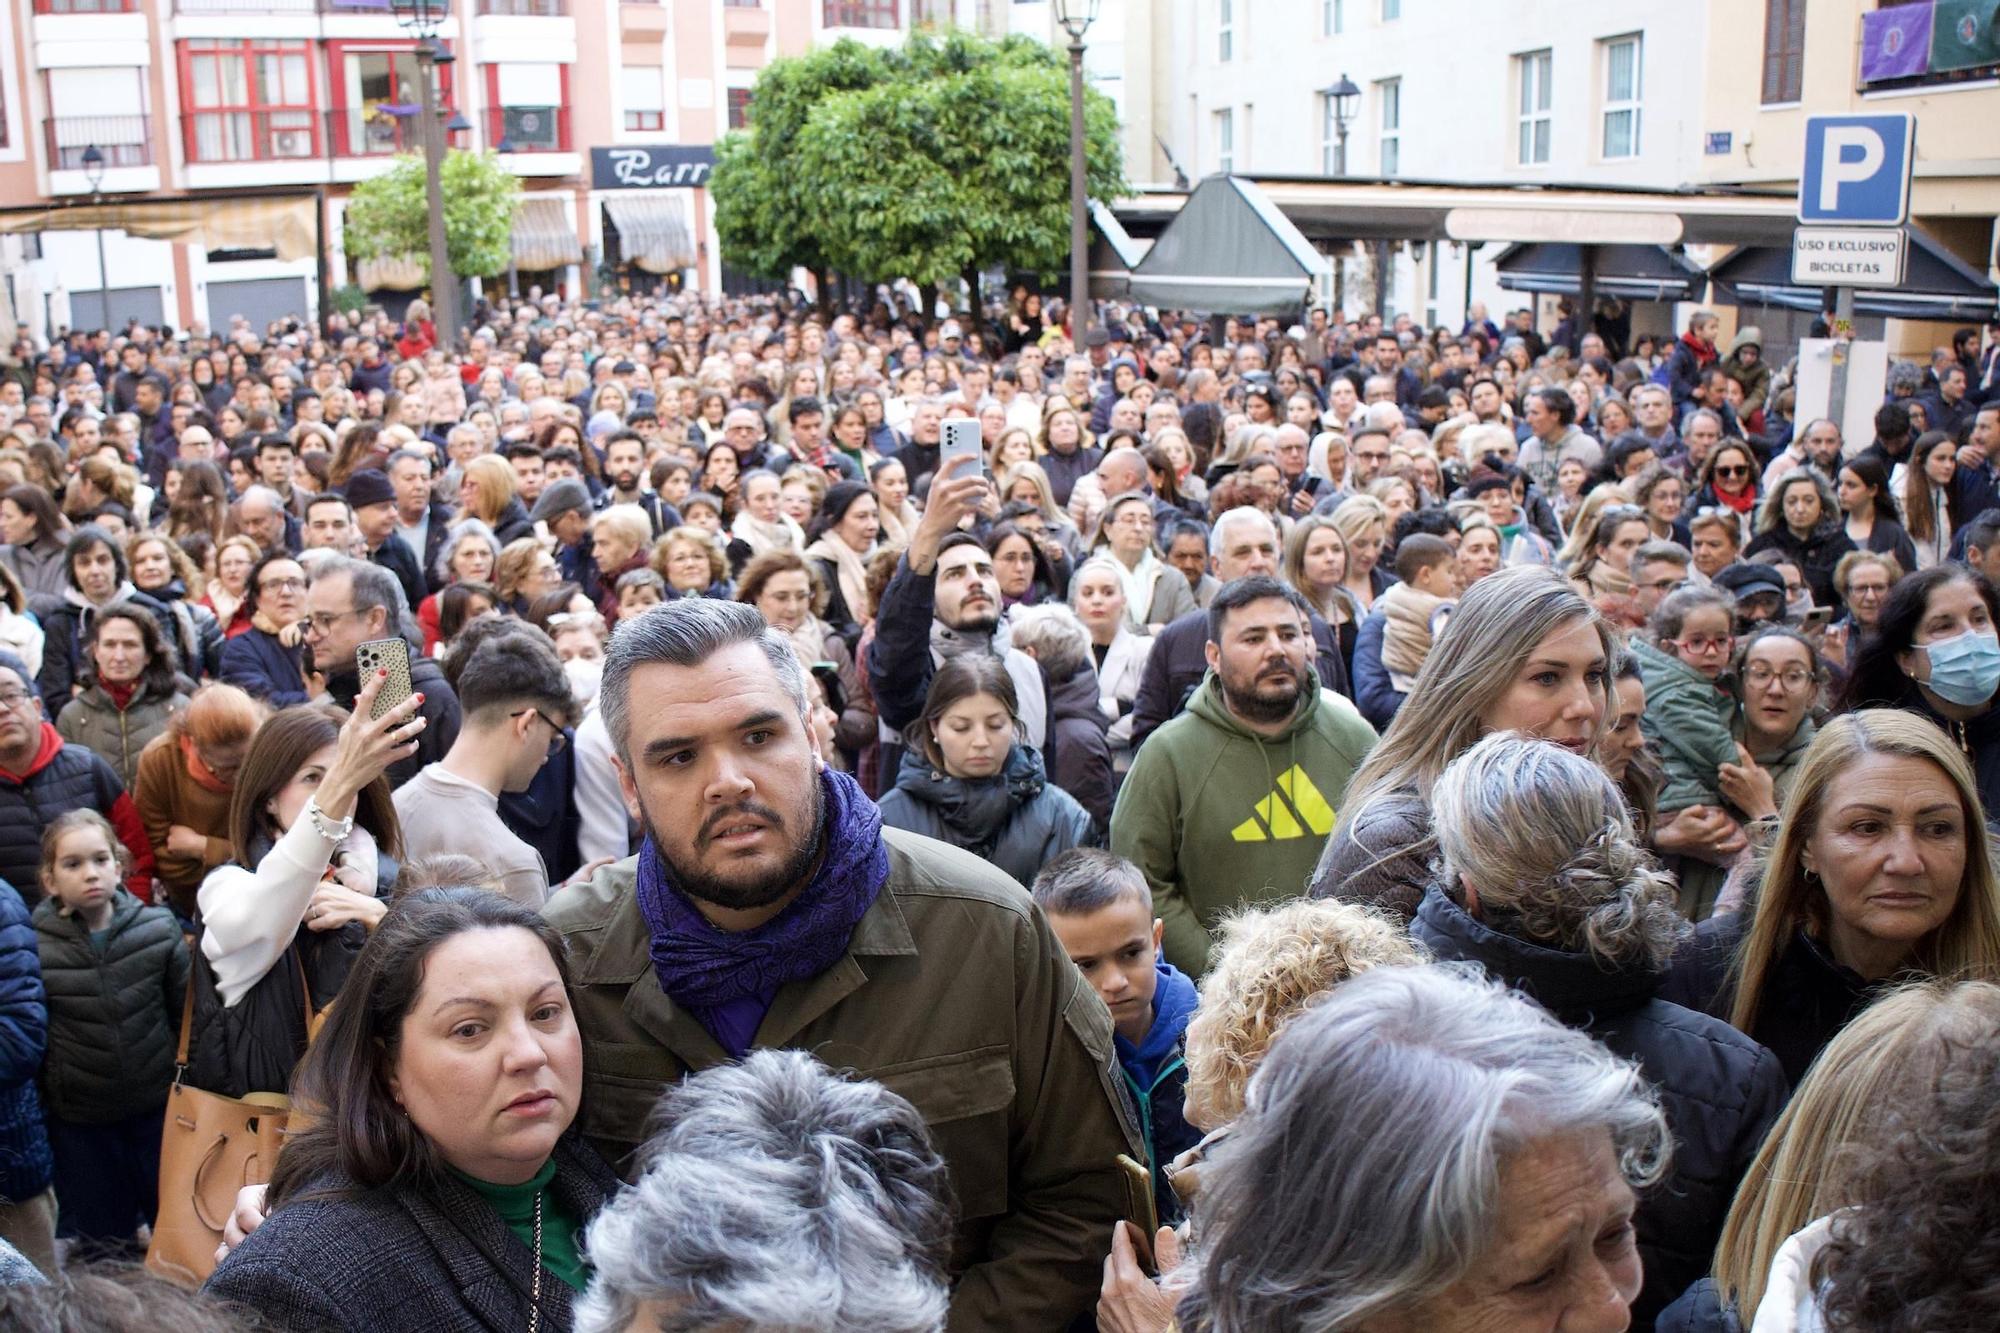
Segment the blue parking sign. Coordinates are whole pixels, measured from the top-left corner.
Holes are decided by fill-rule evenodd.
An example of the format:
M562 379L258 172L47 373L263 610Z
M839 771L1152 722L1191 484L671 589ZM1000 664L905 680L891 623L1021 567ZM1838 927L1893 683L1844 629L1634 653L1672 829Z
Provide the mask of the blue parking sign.
M1895 226L1907 221L1911 172L1913 163L1914 117L1906 113L1893 114L1812 116L1807 119L1797 216L1802 223Z

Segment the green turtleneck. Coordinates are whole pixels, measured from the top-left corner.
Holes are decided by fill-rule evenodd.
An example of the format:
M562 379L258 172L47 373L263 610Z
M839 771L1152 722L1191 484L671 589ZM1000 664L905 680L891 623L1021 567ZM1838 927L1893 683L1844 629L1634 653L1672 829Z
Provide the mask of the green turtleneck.
M553 1156L531 1180L517 1185L494 1184L450 1167L454 1175L480 1195L494 1208L510 1231L532 1251L535 1244L534 1212L537 1195L543 1196L542 1239L542 1264L549 1272L577 1291L583 1291L589 1276L577 1244L579 1224L546 1188L556 1175L557 1165Z

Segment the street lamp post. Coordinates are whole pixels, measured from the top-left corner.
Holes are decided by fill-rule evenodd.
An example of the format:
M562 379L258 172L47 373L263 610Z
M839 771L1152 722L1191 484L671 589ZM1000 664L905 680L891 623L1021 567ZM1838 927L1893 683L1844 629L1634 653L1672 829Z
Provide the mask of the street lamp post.
M1068 50L1070 65L1070 167L1071 217L1070 300L1074 352L1085 355L1089 308L1088 275L1088 221L1083 67L1084 35L1098 16L1099 0L1056 0L1056 18L1069 37Z
M450 270L446 240L442 195L441 169L445 150L444 133L440 120L436 82L437 67L454 59L442 50L434 34L449 11L449 0L391 0L391 8L399 24L418 38L415 53L418 64L420 92L420 134L425 163L426 197L433 317L441 344L449 346L456 341L456 278Z
M1347 143L1349 128L1355 113L1355 105L1360 95L1360 88L1343 72L1338 81L1323 91L1333 118L1336 136L1335 176L1344 177L1347 173Z
M100 308L101 325L107 337L111 333L108 288L108 275L103 230L103 220L101 211L95 231L99 274ZM91 143L85 149L81 158L82 169L91 189L94 208L101 208L101 183L105 173L106 164L104 155L98 145Z

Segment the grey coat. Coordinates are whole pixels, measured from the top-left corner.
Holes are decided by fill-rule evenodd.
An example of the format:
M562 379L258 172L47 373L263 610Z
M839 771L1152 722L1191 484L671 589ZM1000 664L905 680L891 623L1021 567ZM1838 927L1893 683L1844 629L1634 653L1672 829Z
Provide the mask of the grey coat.
M43 1072L43 1096L50 1114L76 1124L110 1123L162 1107L174 1075L174 1054L190 966L189 954L178 923L165 907L146 905L122 889L116 892L108 934L98 943L77 916L64 914L55 898L45 898L32 912L49 1016L47 1056Z
M1430 864L1437 851L1427 803L1410 792L1390 792L1371 803L1357 817L1343 818L1329 839L1313 875L1309 895L1319 898L1335 898L1377 907L1406 922L1412 917L1433 877Z
M931 767L929 760L917 750L906 750L895 787L878 801L885 826L911 831L970 851L1028 886L1044 862L1062 851L1092 843L1091 817L1073 797L1047 780L1039 752L1018 742L1012 747L1000 776L976 781L955 778Z

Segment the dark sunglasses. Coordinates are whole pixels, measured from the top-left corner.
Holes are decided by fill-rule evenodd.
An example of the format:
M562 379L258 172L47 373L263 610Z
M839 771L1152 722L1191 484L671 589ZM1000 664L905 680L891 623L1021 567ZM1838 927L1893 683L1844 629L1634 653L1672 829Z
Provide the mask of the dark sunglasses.
M1715 469L1715 475L1729 477L1740 477L1749 475L1750 467L1737 465L1735 466L1720 466Z

